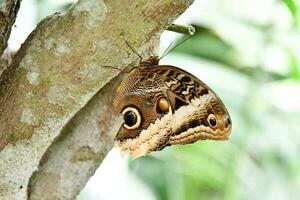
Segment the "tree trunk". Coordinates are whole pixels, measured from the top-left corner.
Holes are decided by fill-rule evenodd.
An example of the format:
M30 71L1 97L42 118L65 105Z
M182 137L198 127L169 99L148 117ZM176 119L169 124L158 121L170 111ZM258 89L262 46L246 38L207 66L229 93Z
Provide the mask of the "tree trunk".
M7 47L7 42L10 35L11 30L12 26L14 23L20 6L21 0L1 0L0 3L0 55L2 55L4 51ZM7 66L10 62L11 58L10 57L10 52L7 51L5 55L1 57L0 62L0 74L1 76L2 72Z
M126 1L79 0L64 14L55 14L43 20L30 35L15 56L11 64L2 74L0 78L0 199L66 199L73 199L85 184L88 179L94 172L113 145L113 140L118 128L121 124L121 120L113 115L111 105L112 91L114 87L121 78L118 71L104 66L123 67L138 60L136 55L132 53L124 41L128 41L136 51L143 55L164 29L191 4L192 0L178 1L174 0ZM8 38L4 38L5 42L0 41L4 47Z

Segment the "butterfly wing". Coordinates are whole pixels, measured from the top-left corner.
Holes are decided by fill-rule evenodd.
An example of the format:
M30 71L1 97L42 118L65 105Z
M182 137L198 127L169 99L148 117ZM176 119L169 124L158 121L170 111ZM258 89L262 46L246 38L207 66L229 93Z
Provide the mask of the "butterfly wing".
M123 152L129 152L132 156L137 157L144 155L152 151L160 150L169 145L193 143L198 140L204 139L223 140L228 138L231 130L231 123L229 115L223 103L211 89L197 78L189 73L176 67L167 65L157 65L147 61L131 71L123 80L116 92L114 103L114 107L123 115L124 123L120 129L115 139L119 146Z
M221 140L227 139L231 131L231 122L229 114L221 100L207 85L191 74L183 70L173 66L165 65L160 65L159 67L153 68L151 73L155 73L160 76L167 88L168 99L169 99L172 109L172 135L170 138L170 144L183 144L192 143L198 140L206 139Z
M167 88L161 78L156 74L149 74L147 70L138 67L131 71L123 80L116 92L114 100L114 106L123 116L124 120L124 124L121 126L115 139L122 152L129 152L134 157L139 157L153 151L159 150L169 144L169 139L172 132L172 110L168 103L163 110L159 108L159 102L167 96ZM134 121L137 125L135 126Z

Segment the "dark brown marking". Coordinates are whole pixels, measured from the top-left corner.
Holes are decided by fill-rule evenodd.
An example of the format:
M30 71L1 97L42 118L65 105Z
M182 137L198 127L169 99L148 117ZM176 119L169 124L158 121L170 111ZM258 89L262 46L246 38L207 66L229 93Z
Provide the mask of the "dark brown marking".
M230 126L231 122L231 120L228 116L227 118L227 122Z
M187 83L191 81L191 78L187 76L184 76L181 80L181 82L187 82Z
M179 135L184 132L191 128L194 128L200 125L200 120L196 119L195 119L191 121L187 124L183 124L174 134L175 135Z
M189 127L195 127L200 125L200 121L197 119L193 119L195 120L191 121L189 125L191 126Z
M231 121L229 117L227 117L225 124L226 129L229 125L231 125Z
M208 94L208 89L207 88L203 88L200 92L200 96L202 96Z
M208 127L209 127L209 125L207 121L206 116L204 116L199 119L200 124L205 126Z
M175 73L175 71L174 70L170 70L168 74L167 73L167 77L173 77Z
M189 102L196 97L198 97L198 95L196 95L196 91L193 89L192 91L191 89L188 97L187 95L188 99Z
M145 81L146 77L147 76L141 76L140 80L141 82Z
M188 105L186 102L181 100L182 99L176 98L175 99L175 110L179 109L182 105L183 106Z
M168 70L164 69L165 70L159 70L156 72L160 75L164 75Z

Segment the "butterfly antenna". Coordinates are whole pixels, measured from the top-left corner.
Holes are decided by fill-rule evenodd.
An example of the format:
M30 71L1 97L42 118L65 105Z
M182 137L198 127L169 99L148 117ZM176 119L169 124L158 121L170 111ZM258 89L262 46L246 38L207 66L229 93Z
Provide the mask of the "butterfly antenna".
M104 66L102 67L108 68L119 71L123 71L123 70L116 67L110 66Z
M125 69L120 69L116 67L110 66L104 66L102 67L108 68L119 71L125 73L129 73L130 72L133 67L134 69L134 66L130 64L128 64L132 67L130 69L124 68Z
M167 54L175 49L183 43L193 35L188 35L187 37L177 44L169 51L167 51L172 44L173 42L169 45L169 46L165 51L161 58L160 59L164 58Z
M163 58L167 53L170 48L173 44L173 40L168 46L163 53L161 58Z
M142 62L143 59L141 55L136 52L134 48L130 45L128 41L125 40L125 42L130 49L140 58L140 62Z

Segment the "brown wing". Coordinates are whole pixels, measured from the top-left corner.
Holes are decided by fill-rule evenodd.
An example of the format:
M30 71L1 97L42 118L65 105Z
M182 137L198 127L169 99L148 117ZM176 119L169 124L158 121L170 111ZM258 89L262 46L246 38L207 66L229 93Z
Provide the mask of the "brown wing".
M231 122L230 117L224 105L221 100L207 85L191 74L183 70L173 66L165 65L161 65L151 69L148 73L154 73L160 76L167 88L168 98L173 109L172 122L172 130L173 134L170 138L169 144L183 144L192 143L198 140L203 139L223 140L228 138L231 131Z
M211 89L207 85L191 74L179 68L173 66L167 65L161 65L153 68L147 72L153 74L157 74L168 88L168 96L172 105L174 111L181 107L181 106L190 104L192 99L199 98L206 94L210 91L213 93Z
M116 137L116 140L123 151L130 151L134 156L146 154L148 152L160 149L168 143L169 137L171 134L171 122L172 112L171 108L163 112L158 112L158 100L162 97L166 96L167 87L159 76L155 73L150 72L144 68L139 68L139 67L132 70L123 80L116 92L114 99L114 107L120 114L127 108L133 108L137 110L139 116L140 114L141 121L140 125L133 129L129 129L125 126L120 127L119 131Z
M167 88L162 79L155 72L150 72L144 68L137 67L132 70L123 80L118 89L114 98L114 108L118 109L117 112L121 113L123 109L127 107L132 106L136 107L141 113L143 122L141 126L134 130L129 131L121 127L123 131L119 131L116 139L122 141L129 139L134 139L139 135L141 131L147 128L150 124L155 122L159 118L163 117L163 114L156 113L156 107L157 101L162 94L166 94Z
M122 112L128 108L132 108L136 110L141 119L139 125L135 129L122 126L119 131L116 140L123 151L129 152L136 157L161 149L168 145L192 143L201 139L206 139L223 140L228 138L231 130L231 122L227 110L221 101L217 96L208 86L191 74L174 66L152 64L154 62L141 62L140 66L131 71L121 84L117 90L113 106ZM158 112L159 99L163 97L167 99L171 106L164 113Z

